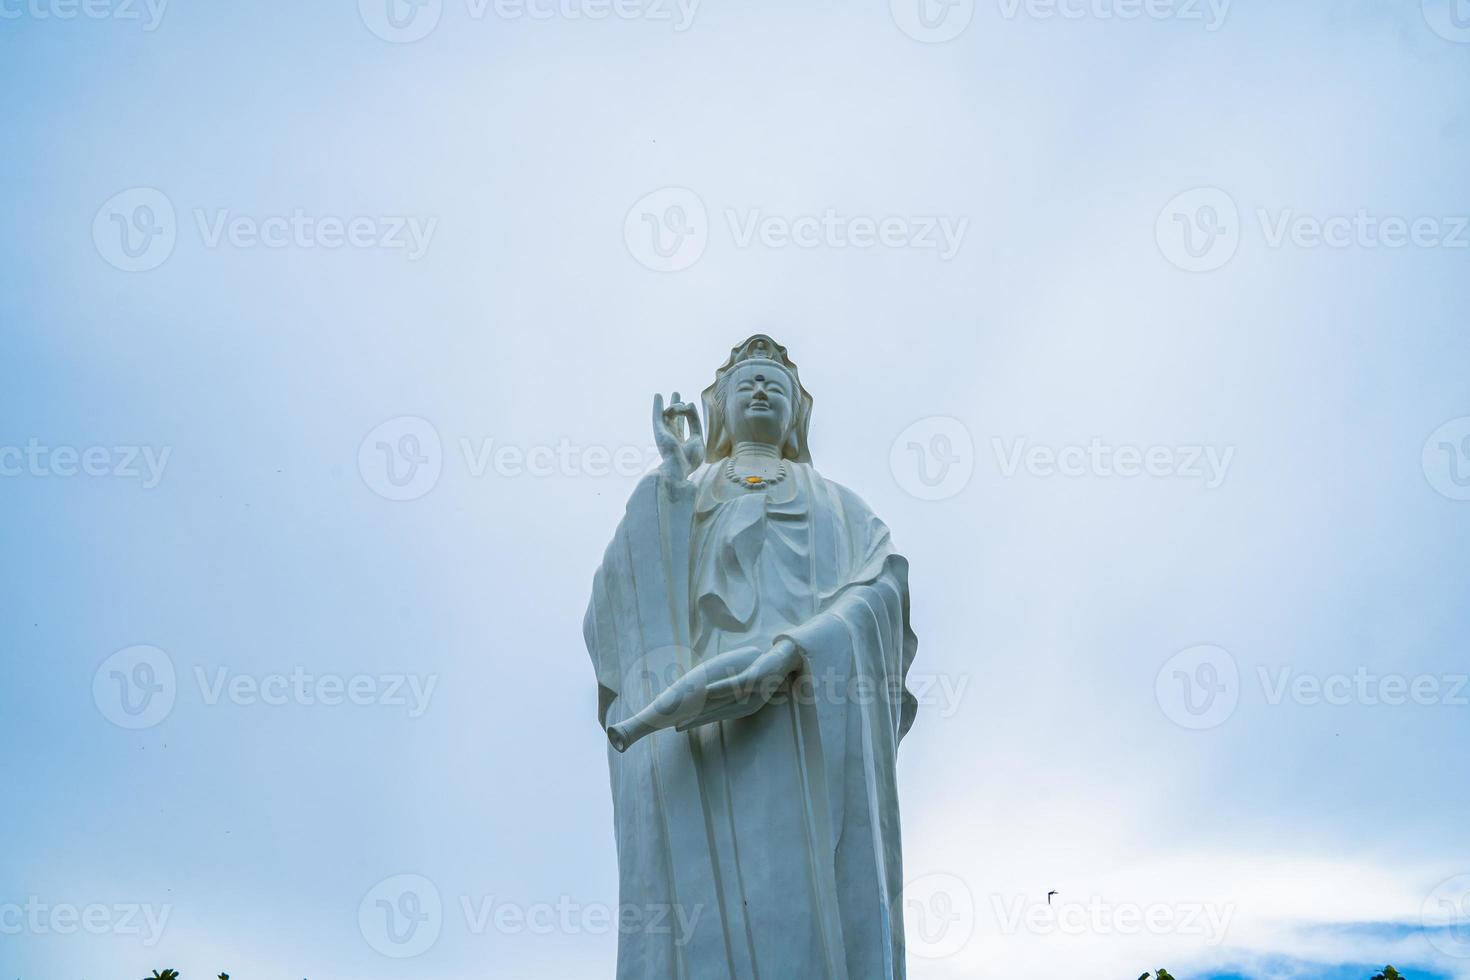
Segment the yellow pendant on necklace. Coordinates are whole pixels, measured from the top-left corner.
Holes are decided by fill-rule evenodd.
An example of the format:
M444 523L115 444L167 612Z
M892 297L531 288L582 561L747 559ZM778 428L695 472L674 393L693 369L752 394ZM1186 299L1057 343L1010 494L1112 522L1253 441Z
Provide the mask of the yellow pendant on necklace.
M727 459L724 472L725 476L730 482L747 490L764 490L779 484L786 476L786 468L784 463L779 464L778 471L774 477L768 477L757 474L752 474L741 476L736 473L733 459Z

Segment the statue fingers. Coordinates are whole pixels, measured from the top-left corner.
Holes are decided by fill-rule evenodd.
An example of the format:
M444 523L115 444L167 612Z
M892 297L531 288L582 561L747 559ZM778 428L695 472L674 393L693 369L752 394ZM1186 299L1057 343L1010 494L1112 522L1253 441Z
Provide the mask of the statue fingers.
M711 684L707 688L707 694L712 699L746 696L758 692L768 698L800 666L799 657L793 662L789 649L785 646L780 645L762 653L736 675Z
M696 717L676 725L676 730L682 732L693 728L718 722L746 717L764 706L764 702L759 699L749 698L723 702L719 705L710 708Z
M652 424L655 441L661 455L667 460L679 450L680 441L670 427L670 411L666 409L662 394L656 394L653 403Z
M666 430L666 415L663 397L661 393L656 393L653 399L652 418L653 428L656 436Z
M752 668L747 668L739 673L709 685L706 692L709 700L713 701L739 698L750 693L754 686L753 679L756 675L752 673Z
M684 414L688 422L692 438L703 439L702 423L696 406L692 404L687 404L687 410Z

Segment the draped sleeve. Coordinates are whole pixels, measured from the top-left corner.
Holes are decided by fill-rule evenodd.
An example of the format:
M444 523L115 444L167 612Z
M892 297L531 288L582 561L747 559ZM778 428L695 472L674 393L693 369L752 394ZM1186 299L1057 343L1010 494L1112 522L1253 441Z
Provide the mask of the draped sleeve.
M820 667L820 651L861 647L878 653L877 661L870 664L874 682L881 684L892 713L891 723L896 743L912 726L918 705L905 680L917 652L917 638L910 624L909 568L907 559L895 551L889 529L856 494L835 482L820 480L832 504L818 514L829 514L834 527L817 533L830 539L831 562L839 567L817 577L824 586L819 595L817 614L780 635L793 641L814 665ZM856 643L861 637L870 642Z

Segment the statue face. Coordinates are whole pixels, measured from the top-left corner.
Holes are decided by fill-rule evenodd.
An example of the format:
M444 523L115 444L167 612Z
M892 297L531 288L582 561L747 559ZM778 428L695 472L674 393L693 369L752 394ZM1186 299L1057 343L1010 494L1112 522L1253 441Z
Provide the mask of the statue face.
M777 446L783 445L794 419L794 394L791 380L785 371L773 365L756 363L736 366L727 380L725 406L725 423L733 443L756 442Z

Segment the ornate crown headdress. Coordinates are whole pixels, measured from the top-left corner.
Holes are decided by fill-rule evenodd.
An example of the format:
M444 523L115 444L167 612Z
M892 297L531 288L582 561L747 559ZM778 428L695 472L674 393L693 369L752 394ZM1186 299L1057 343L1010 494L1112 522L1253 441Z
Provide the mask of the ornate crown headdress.
M795 394L792 424L782 451L784 457L799 462L811 462L807 439L808 429L813 401L812 397L801 384L796 364L787 356L787 350L766 334L756 334L733 348L725 364L717 370L715 380L702 394L707 433L706 442L706 462L713 462L729 455L732 447L724 417L725 383L729 374L736 366L752 362L766 363L783 371L791 380Z

